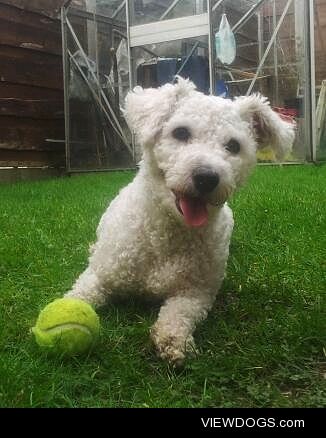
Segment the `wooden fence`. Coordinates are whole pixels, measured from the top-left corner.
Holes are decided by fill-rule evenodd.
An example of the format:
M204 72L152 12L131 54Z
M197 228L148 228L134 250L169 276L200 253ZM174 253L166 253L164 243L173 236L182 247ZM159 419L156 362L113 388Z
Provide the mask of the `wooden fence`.
M63 0L0 0L0 166L23 166L38 167L42 166L59 167L64 165L64 144L46 141L50 139L64 139L63 85L61 46L61 30L59 16L59 11Z

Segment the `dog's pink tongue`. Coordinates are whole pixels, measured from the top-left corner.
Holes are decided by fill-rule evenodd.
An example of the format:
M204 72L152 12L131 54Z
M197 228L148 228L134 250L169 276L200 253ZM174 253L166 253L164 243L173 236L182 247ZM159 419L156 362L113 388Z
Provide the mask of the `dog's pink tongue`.
M208 213L206 203L198 198L182 197L179 201L179 205L184 216L186 224L193 227L199 227L203 225L207 222L208 218Z

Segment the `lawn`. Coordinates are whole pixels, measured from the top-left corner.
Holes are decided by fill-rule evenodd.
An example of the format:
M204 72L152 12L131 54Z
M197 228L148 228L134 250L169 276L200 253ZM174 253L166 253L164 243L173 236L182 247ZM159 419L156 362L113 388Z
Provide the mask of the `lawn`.
M325 189L326 185L326 166L258 167L247 185L231 201L236 221L226 279L214 308L207 320L200 325L195 335L199 352L196 358L187 361L183 369L176 371L155 357L147 334L159 309L134 300L127 304L110 304L101 311L102 333L99 345L89 356L67 360L50 358L40 352L29 331L41 309L48 303L68 290L87 262L88 246L94 239L97 223L108 203L133 176L133 172L93 174L36 182L28 182L0 186L0 407L6 407L229 407L314 407L326 405L325 311L326 215Z

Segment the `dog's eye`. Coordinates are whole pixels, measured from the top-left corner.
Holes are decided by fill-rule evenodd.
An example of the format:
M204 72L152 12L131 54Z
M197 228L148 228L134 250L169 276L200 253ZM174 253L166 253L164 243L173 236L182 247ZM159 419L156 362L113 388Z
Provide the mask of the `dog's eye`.
M185 142L189 140L191 136L191 134L188 128L186 127L176 127L172 132L172 136L177 140Z
M226 150L233 154L238 154L240 151L240 145L238 141L234 139L231 139L225 146Z

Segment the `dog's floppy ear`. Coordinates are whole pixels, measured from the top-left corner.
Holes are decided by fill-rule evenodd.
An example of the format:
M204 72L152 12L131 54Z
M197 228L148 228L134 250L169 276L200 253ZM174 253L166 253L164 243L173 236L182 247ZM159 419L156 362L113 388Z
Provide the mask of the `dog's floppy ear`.
M140 143L144 146L153 144L157 135L162 128L163 123L167 120L174 110L177 100L192 91L195 87L190 81L179 78L177 85L167 84L161 87L155 89L151 88L144 89L138 85L126 96L125 105L123 112L130 129L134 131Z
M291 150L295 135L295 123L290 121L283 120L276 112L271 109L268 99L259 94L255 94L250 96L237 98L235 102L238 105L241 117L250 123L259 148L270 146L274 152L277 159L280 160Z

